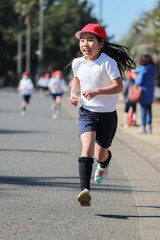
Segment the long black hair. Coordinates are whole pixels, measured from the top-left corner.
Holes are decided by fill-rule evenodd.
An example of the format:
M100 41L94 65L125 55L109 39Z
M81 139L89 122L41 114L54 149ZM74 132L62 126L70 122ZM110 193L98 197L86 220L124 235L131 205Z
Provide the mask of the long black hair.
M127 47L120 45L108 42L103 40L100 36L96 35L95 35L98 41L99 42L100 42L104 41L104 45L101 49L100 51L101 53L103 52L116 61L121 75L123 76L125 71L128 70L134 69L136 68L136 64L135 63L129 56L129 51ZM82 57L83 55L79 50L76 57ZM70 66L72 62L70 62L65 68L65 69L69 67Z
M127 47L117 44L106 42L108 41L105 41L100 37L96 35L95 35L98 41L100 42L104 41L104 45L101 49L100 52L103 52L112 58L117 62L118 68L120 72L121 75L123 75L124 71L127 70L135 69L136 68L136 64L135 63L129 56L129 51Z

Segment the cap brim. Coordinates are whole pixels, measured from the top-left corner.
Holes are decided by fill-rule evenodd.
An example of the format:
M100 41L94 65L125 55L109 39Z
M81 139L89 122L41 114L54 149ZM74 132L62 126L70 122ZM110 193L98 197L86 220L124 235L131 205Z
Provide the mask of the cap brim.
M81 34L84 33L89 33L87 32L92 33L100 37L104 40L107 40L103 38L99 35L93 32L89 31L79 31L75 33L75 37L78 39L82 38L81 37Z
M86 32L84 31L79 31L75 33L75 37L78 39L80 39L82 33Z
M81 34L84 33L91 33L96 34L90 31L79 31L75 33L75 37L78 39L82 38L81 37Z

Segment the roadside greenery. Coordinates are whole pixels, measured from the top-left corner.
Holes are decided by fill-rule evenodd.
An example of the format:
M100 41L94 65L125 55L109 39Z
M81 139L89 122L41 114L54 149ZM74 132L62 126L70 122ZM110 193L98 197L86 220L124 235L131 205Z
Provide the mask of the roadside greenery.
M0 79L0 86L16 86L18 81L17 74L17 43L19 24L20 1L22 4L22 72L29 67L33 81L37 72L38 62L36 53L38 49L39 23L39 0L11 0L6 2L6 0L1 0L0 3ZM43 54L43 66L42 73L48 72L50 73L56 69L62 69L75 57L78 50L78 42L74 36L74 33L85 25L90 22L97 23L97 19L92 16L92 12L93 6L90 1L86 0L44 0L44 11ZM136 20L129 32L123 38L120 43L128 47L134 60L138 63L141 55L145 53L151 54L155 60L158 71L156 85L160 87L160 0L157 5L157 6L152 12L144 13L140 19Z
M122 38L121 43L129 48L133 58L137 63L138 65L140 57L143 53L147 53L151 55L154 59L158 71L156 85L160 87L160 1L159 1L156 8L153 11L149 12L143 13L142 17L135 22L129 32Z
M90 22L97 23L97 19L92 16L93 5L89 4L87 0L44 0L44 20L43 51L43 69L42 73L47 72L51 73L54 69L63 69L71 60L75 56L78 49L78 43L74 35L74 33L85 25ZM20 0L11 0L6 2L6 0L1 0L0 3L0 76L0 85L12 86L17 85L17 45L18 23L20 8ZM29 41L29 33L30 35L31 50L30 55L30 65L32 80L37 72L37 57L36 52L38 49L39 16L39 0L23 0L22 3L22 73L26 68L26 60L27 62L26 53L26 42ZM28 32L31 26L31 34Z

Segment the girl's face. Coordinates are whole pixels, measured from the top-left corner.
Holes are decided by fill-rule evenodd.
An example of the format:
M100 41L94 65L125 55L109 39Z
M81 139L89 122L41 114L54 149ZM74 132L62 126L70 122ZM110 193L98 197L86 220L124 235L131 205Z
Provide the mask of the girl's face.
M23 79L26 79L24 80L28 79L28 76L24 74L23 75Z
M90 61L94 61L95 60L99 57L100 53L100 49L103 47L104 43L105 42L99 42L94 34L90 33L82 33L81 36L79 46L80 44L80 49L85 58L86 59Z
M55 78L58 80L62 79L61 78L61 73L57 73L56 75L55 73Z

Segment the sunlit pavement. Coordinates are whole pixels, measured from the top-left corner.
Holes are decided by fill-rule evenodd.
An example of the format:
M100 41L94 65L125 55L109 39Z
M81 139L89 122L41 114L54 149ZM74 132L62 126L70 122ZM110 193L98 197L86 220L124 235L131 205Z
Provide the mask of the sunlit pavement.
M1 91L0 96L0 210L0 217L1 221L0 228L0 239L5 240L10 240L14 239L18 240L29 239L37 240L70 239L79 239L136 240L158 240L160 233L160 179L159 170L152 163L151 158L154 150L146 144L119 130L114 141L111 149L113 157L108 178L103 183L99 185L95 183L92 175L91 188L92 199L91 207L80 207L76 199L79 192L78 164L77 160L81 151L81 145L78 135L77 110L69 104L69 98L67 93L63 98L62 109L61 115L58 119L52 120L51 101L50 97L42 96L34 92L26 117L20 116L20 97L15 91ZM96 167L95 161L93 175ZM154 152L157 156L158 152Z

